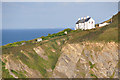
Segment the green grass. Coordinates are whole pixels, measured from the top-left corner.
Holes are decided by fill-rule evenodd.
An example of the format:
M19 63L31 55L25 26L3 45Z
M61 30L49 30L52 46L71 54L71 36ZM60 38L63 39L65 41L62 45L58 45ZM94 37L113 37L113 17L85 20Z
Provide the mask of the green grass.
M37 70L43 75L41 76L47 77L47 73L46 69L50 69L48 68L54 69L57 61L59 57L62 44L62 42L60 46L59 47L56 41L58 39L54 40L49 41L51 42L44 43L40 45L43 50L44 48L45 54L47 57L48 55L48 60L45 60L41 57L34 51L33 50L34 45L32 48L27 47L23 48L20 48L28 55L30 56L28 57L22 53L21 54L20 50L13 52L14 54L14 58L19 59L30 68L35 69L33 70ZM57 52L52 52L51 49L57 50L55 51ZM48 45L48 47L44 46L47 45ZM38 47L38 44L37 45Z
M6 63L2 62L2 66L5 66L5 64Z
M37 55L37 53L28 53L28 54L32 59L33 60L28 59L25 55L22 55L20 58L21 61L25 63L23 64L25 64L30 68L40 71L40 72L44 77L46 73L45 66L46 68L45 64L47 64L47 60L46 62L44 59Z
M2 78L14 78L11 74L10 76L8 69L5 69L5 67L2 67Z
M12 70L10 71L14 74L18 74L16 71Z
M90 74L91 76L97 78L97 76L93 74Z
M103 27L90 30L82 31L80 30L72 31L72 33L68 34L71 36L73 37L68 41L71 43L76 43L84 41L87 41L100 42L100 41L111 42L111 41L118 42L118 35L119 37L118 32L118 13L117 15L113 17L113 22L112 23L108 25ZM119 21L120 23L120 18Z
M49 68L54 69L55 66L57 61L60 54L60 46L57 45L56 41L52 40L54 41L51 41L47 43L48 47L45 47L43 44L42 48L43 47L45 52L48 56L48 58ZM54 49L56 52L53 52L50 50Z
M2 78L13 78L13 76L9 74L9 73L8 69L5 69L5 64L6 63L2 62Z
M109 28L111 29L106 29L108 30L104 31L104 33L100 34L98 38L98 40L102 40L101 41L105 39L105 41L109 42L107 41L113 41L118 42L118 28Z
M52 71L54 69L56 64L58 60L59 54L58 53L56 54L57 53L53 53L48 56L49 59L49 63L51 64Z
M110 77L110 78L114 78L115 72L113 72L113 73Z
M11 70L11 72L15 75L20 78L25 78L25 74L23 72L19 71L15 72L17 71Z

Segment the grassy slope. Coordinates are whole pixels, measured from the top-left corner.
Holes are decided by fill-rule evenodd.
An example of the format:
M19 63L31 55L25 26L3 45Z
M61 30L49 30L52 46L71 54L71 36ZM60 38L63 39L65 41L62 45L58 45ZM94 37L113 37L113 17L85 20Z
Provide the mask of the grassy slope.
M97 28L92 30L82 31L83 30L72 31L67 35L60 36L48 39L48 41L43 41L39 43L32 43L28 42L27 44L20 46L3 46L3 56L7 54L7 55L11 54L14 56L11 56L12 59L17 60L19 59L25 64L29 67L33 69L37 70L41 73L43 77L49 77L51 73L49 73L48 74L47 69L52 68L50 69L54 69L56 63L60 55L62 46L64 45L65 41L67 41L69 43L77 43L83 41L103 41L107 42L112 41L118 42L118 13L117 15L113 17L113 23L112 23L109 25L101 28ZM49 56L48 57L48 60L45 60L36 54L33 50L34 47L38 47L36 46L41 46L44 51L45 51L45 55ZM3 77L13 77L11 76L7 76L9 72L7 70L3 69ZM22 53L19 51L22 50L26 52L32 59L31 61L27 56L26 56ZM21 73L23 72L20 73L23 75L18 77L23 77L24 73L25 72ZM58 45L57 42L60 41L61 45ZM57 52L52 52L52 50L53 49ZM120 18L119 21L120 23ZM4 64L3 67L4 69ZM63 40L64 39L66 40Z
M10 46L6 47L8 46L3 47L3 56L6 55L12 54L11 59L15 61L19 59L20 60L30 68L35 69L33 70L38 70L42 75L44 77L49 77L50 75L51 74L46 71L48 69L54 69L55 65L60 54L60 51L64 42L64 40L59 40L62 39L67 39L63 37L64 38L55 37L57 38L51 39L49 41L45 42L36 43L28 44L21 46L20 46L8 47ZM49 56L48 57L48 60L45 60L41 57L36 54L34 50L33 52L33 48L38 47L36 46L41 46L44 51L45 51L45 55ZM27 56L20 52L22 50L28 54L31 58L30 60ZM8 74L6 74L6 71L7 70L3 69L3 77L6 77ZM57 40L61 41L60 42L60 45L57 44ZM52 52L52 50L53 49L57 52ZM11 77L13 76L9 76L7 77ZM24 76L20 76L18 77L22 77ZM4 64L3 67L5 66ZM23 73L24 75L24 70ZM8 73L8 70L7 72Z
M86 40L91 41L103 41L107 42L112 41L118 42L118 13L117 15L113 17L113 22L109 25L103 27L90 30L84 31L79 30L75 32L70 34L70 36L74 37L70 40L71 43L75 42L86 41ZM119 21L120 23L120 18ZM120 13L119 14L120 16Z

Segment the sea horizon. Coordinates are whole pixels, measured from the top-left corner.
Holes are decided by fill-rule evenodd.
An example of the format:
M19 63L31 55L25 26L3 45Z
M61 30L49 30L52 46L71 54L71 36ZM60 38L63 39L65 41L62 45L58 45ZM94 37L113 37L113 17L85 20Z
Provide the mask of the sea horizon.
M65 29L66 28L47 28L49 29L45 28L43 29L2 29L2 46L3 46L7 44L21 41L26 41L30 40L43 36L47 36L49 34L57 33Z

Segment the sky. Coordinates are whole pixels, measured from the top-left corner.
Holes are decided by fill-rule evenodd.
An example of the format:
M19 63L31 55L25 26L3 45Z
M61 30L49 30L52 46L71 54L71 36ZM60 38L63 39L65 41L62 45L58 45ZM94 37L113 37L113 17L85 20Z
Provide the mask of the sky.
M99 23L100 23L110 18L118 12L118 3L116 2L3 2L2 5L2 28L5 29L39 29L48 28L74 28L76 23L79 17L80 18L85 16L89 16L91 17L95 20L96 24Z

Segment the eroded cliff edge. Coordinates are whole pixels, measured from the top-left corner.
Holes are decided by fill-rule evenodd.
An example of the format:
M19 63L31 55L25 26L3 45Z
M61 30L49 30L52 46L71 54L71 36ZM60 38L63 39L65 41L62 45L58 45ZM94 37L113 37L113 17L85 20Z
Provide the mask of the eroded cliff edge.
M53 75L55 77L62 78L60 77L77 78L89 78L93 77L102 78L117 78L118 76L118 45L114 42L107 43L101 42L102 43L95 42L97 43L88 42L84 42L80 44L66 44L62 49L62 53L58 61L54 70Z
M44 64L39 61L40 64L36 65L35 68L31 67L36 64L32 64L32 63L34 60L34 55L39 56L45 60L49 60L47 55L45 54L44 53L44 48L40 47L42 46L34 47L33 49L36 53L33 54L33 58L32 55L31 57L28 50L28 52L22 51L22 55L23 53L29 61L30 66L22 60L18 58L19 59L14 58L12 54L7 56L3 58L3 61L6 60L5 67L7 69L8 69L10 75L11 75L15 78L21 77L38 78L46 77L63 78L117 78L118 76L118 44L114 42L106 42L108 43L102 42L83 42L79 43L66 43L61 49L60 55L55 65L55 68L53 69L51 68L46 64L49 64L44 62ZM41 67L41 65L42 65L46 71L46 74L48 75L43 75L41 71L43 68L40 69L40 70L36 68L37 67ZM54 52L56 50L50 49ZM45 66L43 65L47 65L48 66ZM36 60L38 60L37 58ZM23 76L20 76L21 75Z

